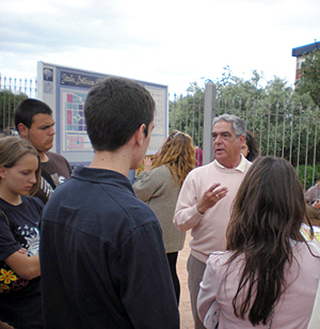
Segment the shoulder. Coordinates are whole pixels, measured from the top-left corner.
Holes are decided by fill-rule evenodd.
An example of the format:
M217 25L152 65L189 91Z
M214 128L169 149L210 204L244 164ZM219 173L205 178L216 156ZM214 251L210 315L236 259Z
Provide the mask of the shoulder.
M42 163L42 169L46 171L51 174L57 172L60 176L64 176L65 178L69 178L72 172L71 166L70 165L66 158L59 154L50 152L47 152L48 159L49 159L46 163Z
M22 200L23 203L34 208L38 209L40 212L44 206L44 204L42 200L37 197L23 196L21 196Z
M316 185L313 186L308 189L307 191L312 191L317 189L318 187L317 183Z
M152 168L152 170L148 173L157 174L163 173L167 172L171 172L170 171L167 165L163 164L157 167Z
M69 163L65 157L64 157L60 154L51 152L47 152L46 155L48 156L49 160L49 161L56 162L64 162L68 164L69 166Z
M231 252L229 251L216 251L212 253L211 253L207 261L207 265L209 265L213 267L218 267L222 266L227 262L231 255Z
M143 171L138 175L134 184L135 187L139 181L143 181L145 183L146 180L158 181L163 181L163 179L166 175L170 175L170 171L168 167L165 165L161 165L161 166L153 168L152 170L147 172L145 171Z
M155 168L154 167L155 173L157 173L159 175L166 175L171 177L171 172L168 166L164 164L159 167Z

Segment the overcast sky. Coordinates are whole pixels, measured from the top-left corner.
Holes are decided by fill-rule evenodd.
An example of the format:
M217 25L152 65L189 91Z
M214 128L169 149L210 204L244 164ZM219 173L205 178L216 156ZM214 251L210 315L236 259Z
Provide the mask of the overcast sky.
M294 81L296 60L292 55L292 48L303 46L320 40L320 15L319 0L172 0L168 1L134 0L0 0L0 72L2 76L21 78L36 78L38 61L89 71L116 75L144 81L168 85L170 94L185 92L191 82L196 81L201 87L206 79L216 80L221 77L224 66L229 65L235 76L249 79L254 69L263 74L265 81L271 80L275 75L287 80L291 86Z

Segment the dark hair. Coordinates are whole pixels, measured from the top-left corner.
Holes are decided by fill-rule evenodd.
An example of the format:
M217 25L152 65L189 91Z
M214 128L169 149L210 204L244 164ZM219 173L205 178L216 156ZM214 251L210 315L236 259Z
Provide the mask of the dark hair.
M248 131L246 133L246 143L248 147L249 152L246 158L250 161L253 161L258 157L259 153L256 141L252 133Z
M8 168L12 168L16 165L17 161L25 155L29 154L33 155L38 158L38 168L35 173L37 182L30 191L29 195L34 195L37 191L39 187L40 183L41 171L41 165L39 157L38 152L32 144L27 140L18 137L12 136L8 136L10 137L5 137L0 139L0 167Z
M222 121L231 122L232 126L232 127L237 138L242 135L246 135L245 123L240 118L235 115L231 114L226 114L226 113L214 118L212 126L214 127L214 126L217 122Z
M29 98L19 103L16 109L15 110L14 119L17 132L18 130L18 124L21 123L25 125L26 127L30 129L33 121L33 117L38 114L45 114L52 115L52 111L50 107L45 103L39 100Z
M291 265L292 259L291 240L304 241L300 232L300 226L307 217L303 189L297 174L289 162L281 158L263 157L258 157L248 171L236 195L230 221L227 230L227 249L234 251L228 262L229 264L239 256L244 255L245 263L239 281L237 292L232 301L233 308L236 316L243 318L246 312L253 326L261 323L266 324L272 313L272 309L279 299L286 286L284 274L284 268L287 262Z
M145 134L148 135L148 126L152 121L154 117L155 103L149 92L145 88L135 81L123 78L115 77L109 77L99 82L90 90L85 103L85 115L88 135L95 150L102 150L113 151L126 144L136 131L142 124L146 124Z

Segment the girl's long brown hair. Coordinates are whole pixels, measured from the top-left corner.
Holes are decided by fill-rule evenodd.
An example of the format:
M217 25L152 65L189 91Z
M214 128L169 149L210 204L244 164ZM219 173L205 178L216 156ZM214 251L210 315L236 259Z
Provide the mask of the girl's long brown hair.
M299 230L303 220L307 217L303 189L298 176L289 162L283 159L268 157L259 157L250 168L243 181L236 196L230 221L227 231L227 249L235 252L228 262L229 264L241 255L245 255L245 264L241 274L237 291L232 301L233 308L236 316L243 318L246 312L252 325L265 324L270 319L274 305L278 302L280 297L286 286L284 274L284 267L287 262L291 265L293 257L289 240L304 241Z
M167 140L162 147L160 152L155 159L154 162L153 168L158 167L164 164L169 168L174 180L181 186L188 173L195 167L195 152L192 139L189 135L182 133L178 131L175 135L171 136Z

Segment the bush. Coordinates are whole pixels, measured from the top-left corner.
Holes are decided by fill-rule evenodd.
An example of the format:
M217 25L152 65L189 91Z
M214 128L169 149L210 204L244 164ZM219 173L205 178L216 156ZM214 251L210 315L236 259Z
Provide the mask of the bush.
M301 165L299 166L298 175L300 179L303 186L305 186L306 191L308 189L315 184L317 180L317 176L320 171L320 163L315 165L314 178L312 181L313 167L310 165L308 165L307 168L306 177L306 181L305 178L305 165Z

